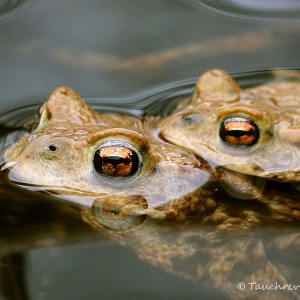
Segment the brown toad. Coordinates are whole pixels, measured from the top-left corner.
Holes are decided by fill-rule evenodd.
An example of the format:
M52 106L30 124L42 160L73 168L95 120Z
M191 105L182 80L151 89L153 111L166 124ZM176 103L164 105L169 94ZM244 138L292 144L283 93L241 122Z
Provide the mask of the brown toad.
M199 187L210 181L213 176L209 167L205 162L195 158L193 154L165 142L158 138L153 124L134 117L111 114L101 114L95 111L84 102L79 95L69 88L63 87L53 92L48 101L42 106L39 124L33 132L28 134L15 144L10 146L4 153L4 165L1 170L9 169L9 179L24 187L31 189L43 190L55 194L64 199L86 206L91 206L95 200L100 200L103 205L108 205L110 211L127 210L134 214L140 215L144 214L159 218L169 217L177 219L186 218L189 213L196 214L203 200ZM202 191L206 196L208 191ZM116 219L120 216L116 213Z
M226 179L233 182L233 186L227 188L239 197L236 186L243 186L243 180L257 180L252 186L264 186L261 180L251 179L248 175L279 181L294 183L297 188L300 178L300 82L294 81L274 82L255 87L242 90L233 78L221 70L212 70L203 74L199 79L196 85L193 96L180 104L178 110L161 122L161 135L168 141L174 144L190 150L197 155L202 157L215 166L219 166L227 170ZM247 194L251 188L251 183L249 189L245 188L245 199L254 197L260 192L254 192L252 196Z

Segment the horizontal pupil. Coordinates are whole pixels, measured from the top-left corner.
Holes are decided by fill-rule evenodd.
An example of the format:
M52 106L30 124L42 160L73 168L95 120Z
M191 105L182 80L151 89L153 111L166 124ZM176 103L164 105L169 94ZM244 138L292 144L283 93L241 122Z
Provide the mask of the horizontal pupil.
M250 119L244 117L238 116L233 116L224 120L221 124L219 134L222 140L228 144L234 146L252 146L258 141L259 137L259 130L256 124Z
M108 145L110 146L105 146L98 149L97 150L94 155L94 160L93 162L95 170L99 173L105 176L114 177L123 177L123 178L134 175L138 171L139 163L139 159L135 151L129 148L124 146L114 145Z
M225 132L228 134L226 135L232 136L238 138L239 138L246 135L249 136L253 136L254 134L253 130L248 131L240 130L229 130Z
M117 156L111 156L109 157L102 157L102 161L105 163L107 163L111 164L115 166L121 164L126 164L124 165L130 164L132 160L129 158L125 158Z

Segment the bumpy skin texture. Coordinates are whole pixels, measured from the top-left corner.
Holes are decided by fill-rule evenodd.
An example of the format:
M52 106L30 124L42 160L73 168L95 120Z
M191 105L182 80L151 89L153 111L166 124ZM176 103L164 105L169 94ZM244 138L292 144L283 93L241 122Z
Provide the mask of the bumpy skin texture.
M10 179L24 186L48 191L73 202L88 206L97 201L117 210L123 209L137 215L148 214L155 218L185 218L188 210L185 202L189 202L192 214L196 213L203 200L199 188L212 179L213 175L208 165L195 158L193 154L160 140L153 129L154 124L149 120L142 121L134 117L111 114L101 114L95 111L84 102L79 95L69 88L64 87L56 89L41 109L41 117L38 125L34 132L27 135L7 150L4 156ZM99 146L115 143L131 147L130 151L136 151L139 161L136 173L131 176L105 176L97 171L93 161ZM184 206L179 205L184 198ZM204 187L204 195L208 194ZM165 206L169 211L163 211Z
M212 70L203 74L197 82L193 96L188 100L183 101L176 112L161 122L161 134L169 142L188 149L205 159L215 166L220 166L244 174L258 176L278 181L299 183L300 177L300 83L296 81L275 82L244 90L225 72L221 70ZM220 136L220 127L223 120L231 116L247 117L255 123L259 132L259 138L254 145L241 147L231 145L224 142Z
M153 265L161 267L167 271L196 282L206 283L224 292L229 298L240 299L263 299L267 297L279 299L299 299L299 289L274 289L274 285L296 284L300 273L297 263L299 258L291 259L299 251L300 241L299 230L300 211L299 194L290 191L287 185L270 182L253 192L258 184L250 175L260 176L276 180L291 182L298 182L298 152L297 139L300 86L296 83L276 83L248 90L242 91L232 78L222 71L210 71L200 79L190 104L185 101L179 105L178 111L159 124L163 136L172 143L192 151L199 156L203 156L215 165L225 165L221 179L226 186L245 188L246 195L252 191L254 200L248 202L235 199L228 195L216 192L210 193L203 203L203 211L194 219L188 219L185 223L154 222L150 218L141 226L132 231L120 232L103 228L103 215L88 209L83 211L84 219L101 233L117 240L122 244L133 249L141 259ZM259 125L263 134L260 138L258 146L252 149L249 155L236 155L233 149L216 151L215 128L217 115L231 110L252 114ZM238 282L245 282L245 290L238 290ZM255 284L269 287L263 291ZM256 163L264 166L264 170L257 168ZM287 153L293 153L285 162ZM260 111L254 109L258 102ZM287 98L289 105L283 105ZM288 167L281 165L287 163Z
M238 282L242 281L263 284L278 284L294 283L293 278L299 278L299 271L296 263L287 264L285 259L273 262L268 256L270 252L283 257L290 249L299 250L299 234L294 232L292 226L298 230L300 217L300 203L297 196L274 185L267 186L259 192L259 201L239 201L208 185L219 181L219 174L214 171L204 162L182 148L164 142L157 137L157 130L161 124L154 119L139 120L135 118L109 114L100 114L94 111L73 91L67 88L58 88L41 109L41 119L35 131L29 134L7 150L4 156L10 179L26 187L46 190L62 198L81 204L82 214L85 221L102 234L117 240L122 244L133 249L142 260L190 280L206 282L234 298L275 296L279 299L288 297L297 300L298 294L294 291L265 292L248 290L240 292L237 288ZM131 178L115 178L103 177L97 173L93 167L93 159L96 149L104 143L115 140L122 141L133 146L140 153L143 163L140 171ZM226 94L229 88L224 86L221 94ZM228 98L232 100L234 92L230 91Z

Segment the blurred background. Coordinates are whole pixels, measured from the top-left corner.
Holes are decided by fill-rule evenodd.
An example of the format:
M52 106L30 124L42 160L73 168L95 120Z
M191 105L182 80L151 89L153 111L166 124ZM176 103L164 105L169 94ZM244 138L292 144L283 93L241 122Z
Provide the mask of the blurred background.
M262 70L274 68L295 68L299 66L299 37L300 3L296 0L283 1L275 0L256 1L236 0L232 1L194 0L129 0L125 2L120 0L52 0L1 0L0 9L1 105L12 105L16 102L30 102L44 100L57 86L68 85L86 97L118 97L129 96L139 92L175 81L198 76L204 71L211 68L222 68L232 73Z

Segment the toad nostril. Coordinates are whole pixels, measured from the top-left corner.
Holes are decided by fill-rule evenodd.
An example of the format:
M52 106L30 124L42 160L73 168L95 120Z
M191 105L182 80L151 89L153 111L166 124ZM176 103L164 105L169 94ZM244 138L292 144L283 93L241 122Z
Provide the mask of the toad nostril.
M182 120L184 124L188 125L192 125L193 123L193 117L192 119L191 115L186 115L182 117Z
M48 149L52 152L56 152L57 148L57 146L53 144L52 144L48 146Z

